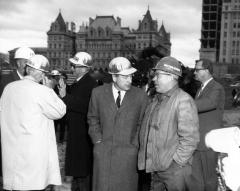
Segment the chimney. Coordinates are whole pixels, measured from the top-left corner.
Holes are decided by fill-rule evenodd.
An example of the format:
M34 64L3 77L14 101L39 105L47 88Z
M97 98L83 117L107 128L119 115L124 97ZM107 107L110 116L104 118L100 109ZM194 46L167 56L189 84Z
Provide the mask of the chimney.
M117 23L120 27L121 25L121 18L119 17L117 17Z
M69 22L66 22L66 29L68 32L69 28Z
M74 32L75 32L76 28L75 23L73 22L71 22L71 31Z

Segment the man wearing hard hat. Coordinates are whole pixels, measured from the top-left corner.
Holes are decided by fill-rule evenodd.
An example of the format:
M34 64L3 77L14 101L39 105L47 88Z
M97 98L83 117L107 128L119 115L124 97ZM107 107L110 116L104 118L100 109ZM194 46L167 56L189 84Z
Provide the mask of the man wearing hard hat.
M197 108L191 96L178 87L178 79L182 74L181 65L174 57L163 57L153 69L155 72L153 80L157 93L152 102L147 107L141 127L140 136L140 148L138 158L138 166L140 170L144 170L152 176L151 181L152 191L162 191L166 190L171 191L186 191L186 182L188 181L191 171L191 161L192 155L199 141L199 130Z
M15 53L14 58L16 62L16 70L12 70L14 71L5 79L2 79L0 85L0 97L1 95L3 90L6 85L11 82L14 81L21 79L25 76L26 72L26 65L30 58L35 54L33 50L31 48L25 47L21 47L17 49Z
M112 59L109 65L109 73L112 75L113 83L104 85L96 88L93 90L89 106L88 119L90 136L94 145L94 160L93 183L93 191L137 191L138 182L137 163L137 155L139 143L138 140L139 129L148 99L144 91L131 85L133 75L136 71L136 69L132 67L128 59L121 57L117 57Z
M33 55L27 64L26 71L27 75L22 79L8 84L4 90L0 102L0 121L2 141L3 171L3 188L6 190L43 190L49 185L61 185L61 180L54 127L53 121L62 117L66 111L66 106L62 101L49 86L49 82L45 76L49 66L48 59L41 55Z
M92 145L88 133L87 117L88 107L89 102L91 94L93 88L97 86L96 81L91 77L89 73L92 66L92 59L91 55L85 52L78 52L74 57L69 59L71 64L73 73L76 77L76 80L69 89L69 93L66 93L66 86L63 82L63 80L60 80L60 87L59 93L63 100L67 106L67 114L66 116L68 129L67 140L66 152L65 169L65 175L73 177L72 184L72 190L90 190L90 176L92 168Z

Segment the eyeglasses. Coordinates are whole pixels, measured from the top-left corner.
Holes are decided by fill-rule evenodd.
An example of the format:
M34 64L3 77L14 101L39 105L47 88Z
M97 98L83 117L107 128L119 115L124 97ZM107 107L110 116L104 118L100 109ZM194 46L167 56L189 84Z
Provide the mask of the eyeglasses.
M194 68L194 72L197 72L201 70L207 70L204 68Z
M172 75L168 73L158 72L154 72L154 76L159 77L161 75L170 76Z
M71 64L71 67L75 69L76 68L84 68L84 66L80 66L73 64Z

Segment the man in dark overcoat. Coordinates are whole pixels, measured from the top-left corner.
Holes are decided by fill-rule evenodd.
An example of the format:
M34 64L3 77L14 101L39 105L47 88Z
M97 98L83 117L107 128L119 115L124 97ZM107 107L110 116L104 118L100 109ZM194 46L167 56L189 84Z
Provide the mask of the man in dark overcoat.
M123 57L117 57L112 60L109 65L109 73L112 74L113 83L103 85L93 90L89 106L88 117L89 129L89 133L92 139L94 146L93 152L94 156L93 187L93 191L137 191L138 180L137 165L137 156L139 145L138 138L140 126L148 99L144 91L138 88L131 86L132 80L132 76L136 69L132 67L129 61Z
M65 176L73 176L72 189L73 190L79 189L81 191L90 190L90 177L92 169L92 144L89 137L88 133L87 114L88 110L88 106L91 94L93 88L97 85L95 80L89 75L89 73L92 63L92 57L88 53L84 52L77 52L75 57L69 59L72 65L72 69L76 77L76 81L70 88L69 93L66 93L65 86L62 85L63 81L60 81L60 87L59 91L60 95L67 106L67 124L68 128L67 141L66 151L65 170Z
M218 154L211 149L206 147L205 142L205 135L210 131L214 129L218 129L223 127L223 117L225 98L225 92L223 86L213 79L212 75L213 73L213 68L212 63L206 59L202 59L197 61L195 67L195 71L194 73L197 80L201 82L201 86L196 95L195 100L196 105L197 105L199 120L200 141L196 151L195 152L193 157L192 170L192 178L190 182L190 190L199 191L217 191L218 182L216 168L217 166Z

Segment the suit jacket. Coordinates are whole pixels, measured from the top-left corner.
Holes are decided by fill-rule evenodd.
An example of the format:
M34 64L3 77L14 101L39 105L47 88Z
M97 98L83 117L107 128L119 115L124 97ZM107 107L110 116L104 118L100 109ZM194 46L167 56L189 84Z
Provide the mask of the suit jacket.
M198 146L198 150L206 150L208 149L205 144L205 136L210 130L215 129L222 128L223 126L223 117L225 98L225 92L223 86L217 82L213 79L206 85L206 86L200 94L200 95L195 97L195 102L197 106L199 115L200 137L200 141Z
M65 172L67 176L77 176L75 177L85 176L89 175L91 170L92 164L92 147L90 139L88 133L87 114L88 110L88 106L92 90L96 85L96 81L87 73L77 82L73 84L69 89L69 92L63 99L67 107L67 113L66 118L68 127L67 142L66 155Z
M136 191L138 178L137 171L137 156L139 144L138 142L139 130L148 99L144 91L138 88L132 86L130 90L127 91L124 97L120 108L118 109L115 102L112 90L112 84L106 84L93 90L89 106L88 118L89 126L89 133L94 143L101 138L102 142L94 145L94 163L93 186L93 191Z
M4 75L1 76L0 85L0 96L1 96L4 89L6 85L10 83L11 82L15 81L20 80L20 79L19 75L18 75L16 70L12 71L10 74Z

